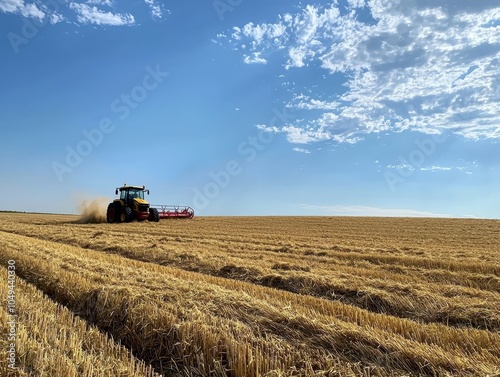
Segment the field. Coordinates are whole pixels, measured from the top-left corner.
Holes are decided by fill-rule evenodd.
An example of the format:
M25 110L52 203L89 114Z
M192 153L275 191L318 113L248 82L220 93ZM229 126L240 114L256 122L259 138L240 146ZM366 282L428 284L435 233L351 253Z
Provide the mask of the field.
M17 320L15 372L8 367L6 355L0 361L0 375L29 376L283 376L500 376L500 220L318 217L200 217L189 220L163 220L158 223L81 224L76 216L0 213L0 258L2 271L0 320L2 356L8 352L7 274L8 261L14 261L16 276L15 295Z

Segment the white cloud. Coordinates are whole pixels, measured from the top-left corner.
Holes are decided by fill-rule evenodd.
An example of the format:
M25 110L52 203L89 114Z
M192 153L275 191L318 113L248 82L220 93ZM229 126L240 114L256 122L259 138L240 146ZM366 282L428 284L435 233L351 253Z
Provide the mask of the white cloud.
M302 148L295 147L297 148L293 148L293 151L306 154L310 154L311 153L310 150Z
M63 2L59 2L58 7L45 5L45 2L40 0L31 0L30 4L23 0L0 0L0 12L16 14L23 17L32 18L42 20L46 18L51 24L56 24L68 20L65 7L75 11L77 23L85 24L104 25L111 25L115 26L136 24L133 14L117 11L117 6L115 0L82 0ZM162 19L165 15L171 12L164 8L159 0L144 0L145 5L149 7L150 15L155 19Z
M7 13L16 12L19 8L23 8L24 6L24 1L22 0L0 0L0 10Z
M303 10L302 14L297 15L293 21L292 25L299 44L305 45L309 42L315 43L318 38L324 37L323 33L332 30L332 25L336 24L339 20L340 12L336 5L332 4L329 8L325 8L321 9L312 5L307 5Z
M255 52L250 55L245 55L244 58L244 63L249 64L267 64L267 60L261 57L261 53L259 52Z
M419 169L422 171L433 171L431 172L438 171L451 171L452 169L452 167L438 166L432 165L434 166L427 167L423 167Z
M309 49L304 46L300 46L298 47L291 47L288 52L289 58L287 63L284 67L287 69L295 67L299 68L303 67L307 65L304 61L311 57L315 54L313 50Z
M292 108L302 109L307 110L334 110L340 107L340 102L336 101L328 101L322 100L312 99L308 96L302 95L297 95L285 106Z
M233 28L233 32L232 37L237 40L241 39L243 35L244 36L253 40L253 47L257 46L265 40L270 40L276 42L280 41L285 36L285 32L286 28L282 23L274 24L266 24L254 25L251 21L241 29L237 27Z
M324 116L306 115L306 122L296 122L281 128L291 142L311 142L329 139L347 141L360 140L364 134L385 132L418 131L431 134L452 132L467 139L500 139L500 5L483 1L473 2L442 0L439 4L428 1L404 0L348 0L350 9L345 12L335 2L328 6L308 5L296 14L281 14L276 23L247 24L242 27L234 27L229 42L234 46L248 45L253 55L244 54L245 63L253 62L252 56L280 54L283 68L301 70L323 70L333 75L331 93L324 93L328 99L311 96L298 101L294 96L285 104L298 110L320 110L336 115L335 121L326 124ZM369 11L376 22L363 22L356 12L363 7ZM342 93L338 94L338 88L343 88Z
M106 12L99 10L96 6L91 7L85 4L77 3L73 2L69 5L77 14L77 18L80 23L89 24L118 26L123 25L131 25L135 23L134 15L129 14L117 14L110 12Z
M316 205L300 204L301 207L322 215L345 216L364 216L387 217L444 217L448 218L453 216L449 214L442 214L425 211L406 209L392 209L364 206L352 205L354 206L334 205Z
M52 24L56 24L63 21L64 19L64 18L61 14L55 13L54 13L50 15L50 23Z
M22 10L21 8L21 13L24 17L35 18L42 20L44 19L45 15L45 13L38 8L35 4L27 4Z
M413 165L409 164L399 164L397 165L391 164L386 166L388 167L386 168L391 169L406 170L410 171L414 171L415 169Z
M274 133L278 133L281 131L275 126L268 126L261 124L257 125L256 124L256 128L260 130L262 130L266 132Z
M413 171L417 170L431 172L436 172L440 171L444 172L457 171L463 172L466 174L472 174L471 169L477 168L477 164L476 162L465 164L468 166L447 166L435 165L419 167L406 163L395 164L391 164L387 165L387 169L396 169L402 171Z
M110 0L87 0L86 2L87 4L102 5L109 6L109 7L113 6L113 2Z
M160 5L157 1L153 0L144 0L147 5L149 6L152 17L156 19L162 19L163 13L162 9Z
M365 6L365 0L348 0L348 2L349 6L353 9L357 8L361 8Z
M42 10L38 8L36 4L34 3L25 4L24 0L0 0L0 11L6 13L11 13L18 14L24 17L29 18L35 18L41 20L45 19L45 14Z

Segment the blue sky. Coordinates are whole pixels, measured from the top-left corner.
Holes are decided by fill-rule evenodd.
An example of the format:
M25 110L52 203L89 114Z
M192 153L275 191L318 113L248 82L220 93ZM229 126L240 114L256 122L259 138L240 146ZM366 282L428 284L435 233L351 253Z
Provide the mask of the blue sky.
M153 203L191 205L199 215L339 215L471 217L498 218L500 207L500 156L497 149L500 136L500 7L496 0L404 0L273 1L221 0L198 2L125 1L113 0L67 1L0 0L0 127L0 180L9 193L1 197L0 209L10 210L75 213L80 200L99 197L114 198L114 188L124 183L149 186Z

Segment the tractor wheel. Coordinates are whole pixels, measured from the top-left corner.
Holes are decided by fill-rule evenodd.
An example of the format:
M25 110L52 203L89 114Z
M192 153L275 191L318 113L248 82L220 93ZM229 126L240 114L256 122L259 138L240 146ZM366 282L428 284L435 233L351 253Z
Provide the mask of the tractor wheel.
M117 219L117 214L115 206L112 202L111 204L108 205L106 217L108 223L112 223L116 221Z
M133 219L134 218L132 209L129 207L124 207L121 212L120 215L120 222L131 222Z
M159 214L157 209L155 208L150 208L150 215L151 221L158 222L159 220Z

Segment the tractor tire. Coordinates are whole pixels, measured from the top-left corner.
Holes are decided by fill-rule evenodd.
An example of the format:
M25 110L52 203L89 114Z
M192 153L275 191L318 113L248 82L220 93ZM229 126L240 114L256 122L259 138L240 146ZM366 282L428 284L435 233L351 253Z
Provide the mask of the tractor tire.
M108 223L112 223L116 221L117 219L117 213L115 205L112 203L108 205L107 209L106 218Z
M151 221L158 222L159 222L159 214L157 209L155 208L150 208L150 215Z
M134 218L133 212L131 208L129 207L124 207L121 212L120 215L120 222L131 222Z

